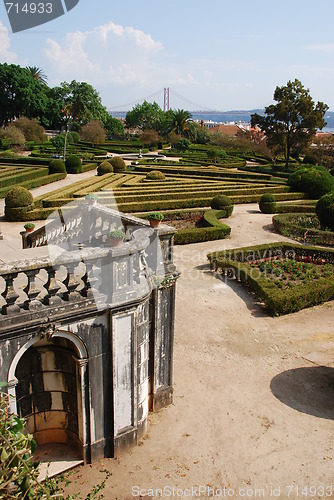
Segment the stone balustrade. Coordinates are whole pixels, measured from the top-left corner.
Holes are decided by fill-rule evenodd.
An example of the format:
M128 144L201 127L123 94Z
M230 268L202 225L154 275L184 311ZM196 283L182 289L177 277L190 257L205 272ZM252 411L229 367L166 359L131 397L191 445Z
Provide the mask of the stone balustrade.
M0 331L5 332L16 324L21 324L28 321L39 322L41 317L53 318L68 314L69 309L76 311L89 308L105 309L119 303L124 304L150 293L152 288L152 275L159 275L164 267L164 258L171 257L160 252L160 261L157 246L160 241L156 231L146 226L133 231L127 240L117 247L110 247L107 243L97 247L83 247L69 252L60 247L60 254L53 258L47 257L18 261L0 266L0 285L2 292L0 323ZM168 275L172 269L172 262L167 262Z

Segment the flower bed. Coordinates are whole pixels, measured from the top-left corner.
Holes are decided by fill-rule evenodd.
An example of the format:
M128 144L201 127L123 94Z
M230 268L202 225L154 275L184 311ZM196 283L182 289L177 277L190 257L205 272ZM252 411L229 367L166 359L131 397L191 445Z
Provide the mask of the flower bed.
M330 246L334 246L334 232L329 230L325 231L321 229L320 223L318 218L315 214L309 213L304 214L299 213L297 214L287 214L275 215L272 220L275 231L283 235L305 243L326 245Z
M279 243L268 245L262 245L214 253L208 255L213 270L221 274L227 279L236 279L245 284L262 299L268 311L274 315L287 314L334 299L334 250Z

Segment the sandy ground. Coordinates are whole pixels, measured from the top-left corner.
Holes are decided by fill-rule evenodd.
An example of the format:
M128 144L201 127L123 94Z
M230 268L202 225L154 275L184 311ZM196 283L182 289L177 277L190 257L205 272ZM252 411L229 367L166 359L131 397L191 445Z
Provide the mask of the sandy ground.
M150 416L149 433L139 446L118 459L105 459L91 465L75 469L70 476L72 483L67 492L79 492L84 499L88 491L105 477L104 468L111 473L102 492L106 499L128 499L134 496L151 497L177 497L181 496L235 498L334 498L333 424L334 412L334 301L286 316L273 318L266 315L254 297L235 282L226 283L210 274L205 255L210 251L285 239L271 232L271 216L258 213L256 205L239 206L230 219L232 234L230 239L175 248L175 260L181 276L177 283L177 296L174 362L174 405Z

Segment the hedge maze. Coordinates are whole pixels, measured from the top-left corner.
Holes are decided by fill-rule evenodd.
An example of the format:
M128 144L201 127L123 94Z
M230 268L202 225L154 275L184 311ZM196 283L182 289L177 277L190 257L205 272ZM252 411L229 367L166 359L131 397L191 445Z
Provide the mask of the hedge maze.
M0 198L5 197L12 187L19 185L28 189L36 188L42 185L48 184L64 178L66 177L66 173L64 174L61 173L49 175L48 167L47 165L41 166L33 165L29 166L22 164L0 164Z
M169 172L169 167L164 168L165 180L151 181L146 179L147 170L141 167L130 172L124 173L112 173L78 182L64 188L56 190L47 195L34 199L34 209L26 214L28 220L45 219L55 210L88 194L94 192L98 193L100 203L114 208L116 203L119 210L123 212L143 215L147 212L159 210L167 217L174 213L209 207L213 197L219 194L228 195L234 203L246 203L257 202L263 193L269 192L274 193L277 200L297 200L304 197L303 193L291 192L289 187L285 182L273 180L267 175L257 175L255 178L253 172L248 175L243 171L239 177L237 171L217 172L211 171L208 175L199 169L187 170L183 173L177 168L178 172L173 173Z

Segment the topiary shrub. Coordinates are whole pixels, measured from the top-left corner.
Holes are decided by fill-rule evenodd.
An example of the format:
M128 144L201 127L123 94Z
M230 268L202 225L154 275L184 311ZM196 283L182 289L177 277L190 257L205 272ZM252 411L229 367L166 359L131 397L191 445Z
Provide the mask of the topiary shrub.
M268 214L272 214L276 212L276 200L274 195L270 193L266 193L261 196L259 203L259 208L262 213Z
M53 159L49 164L49 174L60 173L65 173L66 171L65 162L64 164L63 160L57 159Z
M316 208L316 213L322 226L327 227L332 231L334 231L334 191L321 197L317 203Z
M151 180L164 180L165 178L165 174L162 172L158 170L152 170L146 175L146 179Z
M5 203L6 207L11 208L16 208L29 206L33 201L33 196L30 191L25 188L20 186L16 186L9 191L5 199Z
M114 172L117 173L121 172L125 172L127 167L126 166L125 161L120 156L116 156L108 160L109 162L113 167Z
M225 215L221 217L224 218L230 217L233 211L234 206L232 201L228 196L222 195L217 195L212 199L211 204L211 208L215 210L219 210L223 212L224 212Z
M20 186L16 186L9 191L5 199L5 215L7 220L12 222L25 220L25 216L27 212L33 208L33 197L30 191Z
M113 167L109 161L105 160L97 167L97 175L100 176L114 172L113 171Z
M71 155L65 160L65 165L67 173L76 174L81 173L82 171L82 163L80 159L77 155Z
M300 168L289 176L288 183L294 191L301 191L308 194L312 199L316 199L333 190L334 190L334 178L324 167L312 165L306 165Z
M306 154L304 158L303 159L303 163L305 164L316 165L316 160L314 156L309 154Z

